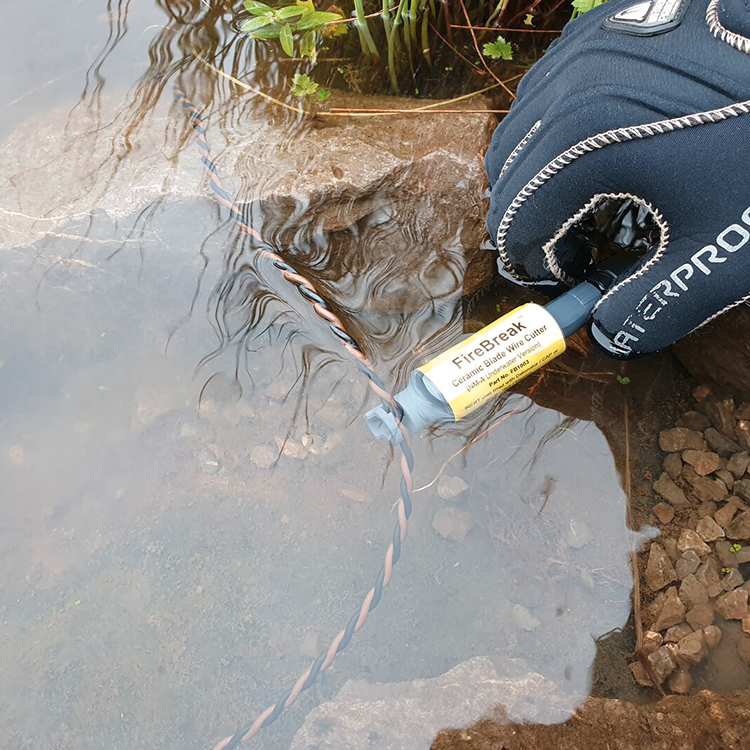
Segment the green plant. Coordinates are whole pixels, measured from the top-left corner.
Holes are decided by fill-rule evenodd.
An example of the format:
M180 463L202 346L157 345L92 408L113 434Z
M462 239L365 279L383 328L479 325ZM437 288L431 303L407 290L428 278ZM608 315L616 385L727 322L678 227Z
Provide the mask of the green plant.
M499 36L494 42L486 43L484 46L482 51L485 56L492 59L513 60L513 55L512 48L510 42L506 41L502 36Z
M721 570L722 573L726 575L730 574L732 570L732 568L728 567L723 567Z
M730 547L730 551L733 553L738 553L740 552L742 548L741 544L737 543L733 543Z
M627 385L631 382L629 377L625 376L617 375L617 382L621 384L622 385Z
M295 74L291 86L292 94L298 98L315 97L318 103L323 103L331 96L331 92L325 89L320 88L319 84L311 80L307 74Z
M571 4L573 8L571 19L575 19L584 13L603 4L607 0L572 0Z

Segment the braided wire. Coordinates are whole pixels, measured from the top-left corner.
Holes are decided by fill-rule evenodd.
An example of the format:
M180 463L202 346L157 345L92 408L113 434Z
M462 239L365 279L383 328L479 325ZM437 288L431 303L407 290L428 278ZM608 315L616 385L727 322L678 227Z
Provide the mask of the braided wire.
M393 414L403 437L398 443L401 469L400 496L397 506L397 522L381 568L373 585L365 596L360 607L350 618L346 625L290 689L285 692L250 723L241 727L233 735L221 740L213 750L233 750L242 742L250 739L262 728L274 723L284 709L290 707L301 693L313 685L321 673L327 670L337 655L347 647L352 638L381 600L384 589L391 580L394 565L398 562L407 530L407 523L412 511L411 495L414 460L410 447L409 434L401 420L401 409L375 372L367 356L354 338L347 333L341 321L307 278L298 272L264 241L261 235L246 222L243 213L239 210L222 184L218 169L212 158L201 113L180 88L175 88L175 97L186 113L194 131L210 187L219 203L225 206L238 227L250 238L259 254L271 262L285 280L296 287L301 296L310 303L316 314L327 323L330 329L367 379L369 386L387 410Z

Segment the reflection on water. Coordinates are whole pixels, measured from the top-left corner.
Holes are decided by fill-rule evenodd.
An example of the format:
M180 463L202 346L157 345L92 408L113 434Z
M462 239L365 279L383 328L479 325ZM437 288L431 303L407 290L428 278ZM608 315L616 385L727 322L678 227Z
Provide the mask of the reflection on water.
M284 88L278 64L257 59L268 51L235 39L229 7L214 2L86 3L72 8L11 2L3 42L15 62L0 77L6 110L0 204L0 395L4 408L0 438L4 522L0 528L0 664L0 722L11 747L205 748L255 715L296 679L347 620L371 584L392 528L399 470L387 445L374 443L361 417L372 401L358 371L296 293L262 274L250 247L204 190L197 154L167 82L179 71L209 111L210 136L230 187L245 203L255 225L317 283L376 362L389 386L518 293L501 287L462 303L463 248L476 227L449 227L422 190L394 212L394 197L376 192L372 204L344 204L328 224L316 223L327 197L303 205L257 200L265 192L281 196L279 175L258 168L280 150L310 149L325 132L238 94L191 58L194 47L217 54L234 73L255 66L254 86ZM573 355L546 376L531 402L518 393L493 409L519 412L459 454L493 419L492 411L415 441L417 486L441 478L417 494L406 548L382 604L331 670L259 741L267 748L330 746L418 747L444 724L467 722L501 702L515 719L561 721L589 692L598 639L626 625L631 582L622 471L622 396L609 363ZM377 736L344 720L370 700L345 683L353 677L384 684L385 701L408 695L410 681L447 675L453 692L424 686L418 722L399 724L390 709L387 729ZM651 362L635 395L633 450L654 425L649 405L664 399L668 377ZM44 12L60 16L53 31L39 20ZM414 270L415 246L424 265Z

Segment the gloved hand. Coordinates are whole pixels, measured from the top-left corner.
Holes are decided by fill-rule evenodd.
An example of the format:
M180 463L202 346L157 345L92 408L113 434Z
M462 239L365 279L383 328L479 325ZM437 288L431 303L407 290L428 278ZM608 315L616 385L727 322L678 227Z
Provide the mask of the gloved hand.
M504 269L519 280L576 282L591 261L569 228L607 197L627 197L648 208L660 230L660 240L650 253L636 260L595 308L591 330L593 338L615 357L630 358L662 349L719 314L750 297L750 12L747 0L611 0L573 22L520 83L517 100L494 134L485 162L493 190L487 224ZM672 30L651 27L649 9L660 1L665 6L660 17L670 19L670 8L684 11Z

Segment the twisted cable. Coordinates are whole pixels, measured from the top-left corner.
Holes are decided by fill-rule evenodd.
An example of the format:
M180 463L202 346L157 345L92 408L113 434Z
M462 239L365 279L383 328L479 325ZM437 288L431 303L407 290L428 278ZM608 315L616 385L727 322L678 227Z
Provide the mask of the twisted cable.
M293 268L247 223L243 215L224 188L217 168L212 158L201 113L180 88L175 88L176 99L186 113L194 132L210 187L219 203L225 206L240 230L248 236L261 257L269 260L287 282L294 286L336 337L367 379L369 386L381 402L393 415L404 438L399 442L401 476L400 497L397 506L397 522L381 568L374 584L366 594L359 609L351 616L347 624L334 638L328 648L323 651L293 685L251 722L217 744L213 750L234 750L241 742L249 740L262 728L274 723L283 710L291 706L302 692L312 686L320 674L329 668L335 658L349 643L381 600L384 589L391 580L393 568L400 558L402 546L407 530L407 523L412 511L411 491L414 461L410 446L408 431L401 421L401 409L375 372L369 359L354 338L347 333L341 320L329 307L312 282Z

